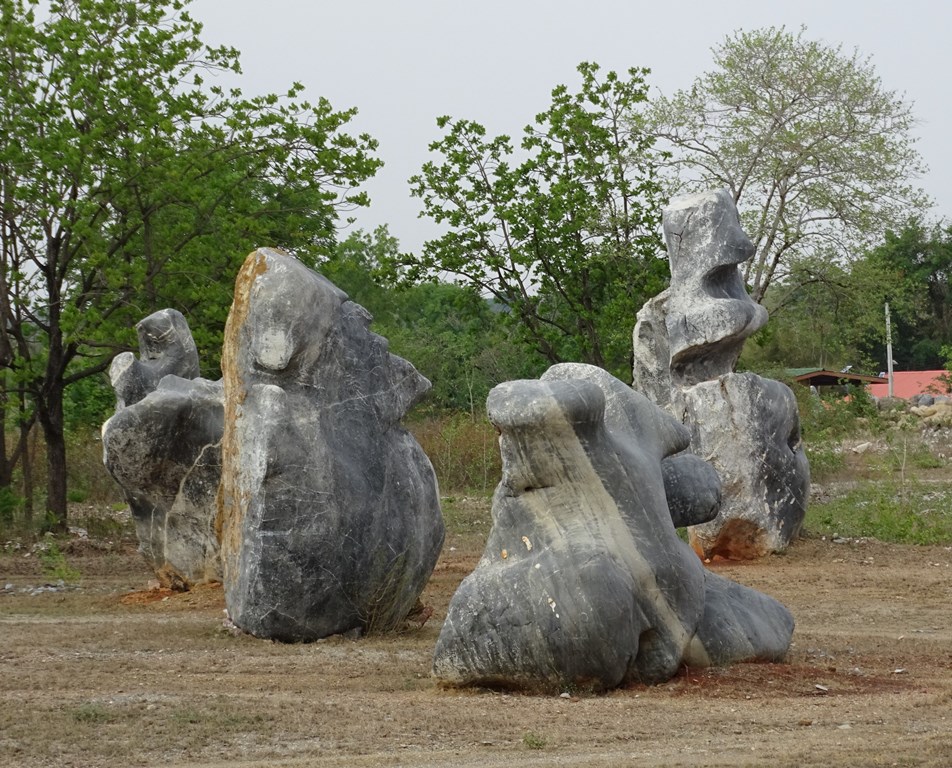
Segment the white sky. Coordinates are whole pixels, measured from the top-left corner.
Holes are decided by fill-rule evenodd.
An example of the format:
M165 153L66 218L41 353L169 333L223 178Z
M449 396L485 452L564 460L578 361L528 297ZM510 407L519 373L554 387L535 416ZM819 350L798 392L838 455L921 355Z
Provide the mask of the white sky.
M443 114L480 121L492 135L504 132L516 137L535 114L548 106L551 87L563 82L575 91L579 83L575 68L580 61L593 61L621 73L634 66L650 68L649 85L667 94L686 86L712 66L711 48L735 30L784 25L794 33L805 24L808 36L870 57L884 87L905 95L918 117L919 150L930 170L919 182L936 203L930 218L952 219L952 38L952 3L942 0L796 0L784 3L761 0L642 2L635 0L349 0L306 2L302 0L194 0L189 12L205 25L204 42L233 45L242 52L243 75L240 82L245 93L283 92L294 80L305 84L307 98L327 97L336 109L359 108L350 132L367 131L380 142L379 155L386 164L367 187L373 201L369 210L359 213L357 225L368 229L385 222L404 250L416 250L438 231L427 220L418 220L419 201L410 197L407 181L428 158L427 145L439 136L434 119Z

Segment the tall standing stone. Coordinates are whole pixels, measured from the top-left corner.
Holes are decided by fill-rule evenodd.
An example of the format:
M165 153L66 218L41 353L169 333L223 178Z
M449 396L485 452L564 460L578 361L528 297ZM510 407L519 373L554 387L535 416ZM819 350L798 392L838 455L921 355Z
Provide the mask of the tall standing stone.
M222 364L225 393L225 426L219 507L226 604L233 622L254 635L288 641L307 641L351 630L384 630L397 626L414 606L437 560L444 534L435 475L427 456L399 421L429 388L429 382L407 362L389 353L385 339L369 331L370 315L330 282L280 251L262 248L249 256L239 273L225 335Z
M710 461L724 481L723 498L719 515L711 521L688 528L692 545L701 557L749 558L784 550L800 531L805 513L809 488L809 467L800 440L799 418L793 393L784 385L750 374L733 373L745 340L767 322L767 311L748 297L738 265L749 259L755 251L742 229L731 196L724 190L674 199L662 216L672 275L670 289L644 306L635 325L633 384L687 425L693 434L690 451Z
M222 384L199 378L198 354L185 318L177 310L164 309L138 323L140 358L126 352L116 358L109 372L117 397L117 411L102 427L104 465L123 490L130 507L141 552L163 586L180 589L222 578L215 527L216 509L215 500L221 472L221 441L223 429Z

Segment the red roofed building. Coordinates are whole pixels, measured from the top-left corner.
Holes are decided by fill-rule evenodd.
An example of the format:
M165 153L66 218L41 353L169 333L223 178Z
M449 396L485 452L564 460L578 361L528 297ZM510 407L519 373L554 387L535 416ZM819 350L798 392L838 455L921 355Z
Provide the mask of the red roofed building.
M950 390L943 379L950 376L950 372L945 370L931 370L929 371L898 371L893 373L893 395L898 398L907 398L921 394L948 394ZM869 394L875 397L880 398L888 396L888 383L874 383L867 385Z

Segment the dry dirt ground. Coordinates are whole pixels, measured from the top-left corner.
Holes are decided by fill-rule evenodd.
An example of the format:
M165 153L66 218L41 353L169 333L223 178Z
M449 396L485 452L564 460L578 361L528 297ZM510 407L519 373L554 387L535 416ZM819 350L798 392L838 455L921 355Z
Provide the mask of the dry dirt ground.
M776 596L790 607L798 620L794 644L785 664L744 664L725 669L685 669L671 682L653 687L636 686L599 696L530 696L479 690L440 690L429 676L430 656L450 595L479 557L487 526L480 513L450 536L424 600L435 609L428 623L396 635L359 639L334 638L309 645L282 645L230 633L223 625L223 598L219 587L178 594L147 589L150 575L129 541L74 540L64 548L68 564L81 574L75 588L37 591L44 581L37 557L8 547L0 553L0 766L180 766L466 766L518 768L524 766L952 766L952 547L918 547L804 538L786 554L752 564L713 564L722 574Z

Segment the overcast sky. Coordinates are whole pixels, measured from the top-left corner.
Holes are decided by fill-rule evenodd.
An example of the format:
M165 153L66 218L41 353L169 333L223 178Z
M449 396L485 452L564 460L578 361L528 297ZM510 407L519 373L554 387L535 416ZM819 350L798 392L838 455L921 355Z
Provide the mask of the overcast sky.
M283 92L294 80L304 83L308 97L326 96L336 109L359 108L351 132L366 131L380 141L379 154L386 164L367 188L373 199L369 211L359 213L358 225L368 229L385 222L405 250L415 250L437 230L417 217L420 201L410 198L407 180L428 157L427 145L439 136L434 119L443 114L480 121L493 134L519 135L523 126L548 105L551 87L562 82L577 91L576 64L590 60L621 73L634 66L652 69L648 84L666 94L685 87L712 66L711 48L735 30L784 25L794 33L804 24L809 37L869 56L886 89L898 91L915 104L919 150L930 170L919 182L936 203L930 217L952 219L952 88L952 4L941 0L798 0L781 4L756 0L649 2L613 0L472 0L348 0L305 2L298 0L194 0L190 13L205 25L204 42L233 45L241 51L244 74L240 82L245 93Z

